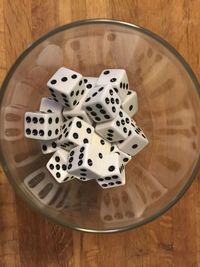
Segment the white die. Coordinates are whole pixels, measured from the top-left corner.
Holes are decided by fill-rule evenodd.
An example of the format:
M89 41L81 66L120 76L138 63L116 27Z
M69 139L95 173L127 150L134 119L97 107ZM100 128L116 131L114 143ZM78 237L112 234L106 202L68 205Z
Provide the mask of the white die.
M105 139L110 142L115 142L121 140L123 140L128 136L129 132L129 128L131 123L131 119L121 108L116 118L111 121L105 122L106 123L97 124L95 128L95 131Z
M60 119L59 114L55 113L51 113L31 112L26 112L25 115L25 136L28 138L36 139L41 140L49 140L54 139L58 137L60 132Z
M102 85L111 84L112 86L118 94L120 98L123 101L125 99L127 92L127 91L129 88L128 78L125 70L123 69L107 69L102 71L101 75L100 75L96 84L98 86Z
M66 121L62 126L60 135L57 141L57 144L66 149L69 150L74 147L78 145L86 144L91 142L94 131L94 127L82 120L77 117L75 117L70 120Z
M78 105L72 110L69 110L66 108L63 109L63 115L66 120L72 119L73 117L77 117L81 119L90 124L93 124L93 122L90 118L86 112L83 108L83 104L88 93L88 90L86 90Z
M51 78L47 83L47 85L49 89L54 100L69 109L73 109L76 105L78 105L86 89L84 84L82 75L76 72L66 68L62 67L51 77Z
M128 89L127 95L123 101L122 104L122 108L131 118L138 110L138 104L137 93L135 91L129 90Z
M121 160L120 156L116 153L111 154L107 155L104 156L104 166L102 166L102 171L101 178L100 176L97 180L97 183L103 188L110 188L120 186L125 184L125 175L124 166L121 162Z
M131 124L130 131L130 135L123 141L121 141L117 142L117 145L120 150L132 156L136 155L139 152L146 146L149 142L143 131L138 127L132 123Z
M101 122L109 121L115 118L120 108L121 102L120 98L111 85L107 84L109 85L95 87L94 89L89 92L86 99L85 100L84 107L87 113L91 118L94 121L98 123Z
M131 156L124 152L118 149L117 145L115 145L113 144L110 149L110 152L113 153L117 153L120 157L121 162L124 166L131 160Z
M53 176L56 180L56 181L60 183L68 181L73 179L75 177L67 172L68 154L70 154L66 151L62 149L58 149L53 155L48 162L46 166L49 171Z
M102 167L104 164L104 157L103 153L100 152L94 147L89 144L84 145L76 147L70 151L68 161L68 172L73 175L75 175L79 179L83 181L86 181L99 178L102 172Z

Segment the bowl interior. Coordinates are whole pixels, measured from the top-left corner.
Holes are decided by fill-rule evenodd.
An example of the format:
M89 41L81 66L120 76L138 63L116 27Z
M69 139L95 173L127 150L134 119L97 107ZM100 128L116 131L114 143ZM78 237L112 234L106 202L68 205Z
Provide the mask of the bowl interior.
M80 229L102 231L115 231L132 228L142 224L156 217L173 204L185 190L192 180L194 175L194 169L197 163L200 143L199 124L200 120L198 96L194 78L177 56L160 42L141 29L121 23L105 22L101 21L78 24L64 27L44 37L29 47L15 64L3 85L1 103L1 156L4 168L12 184L28 201L34 207L47 216L64 225ZM103 190L93 181L87 182L72 181L64 184L57 184L44 166L51 155L42 155L38 141L24 139L24 112L29 111L38 111L41 97L50 96L46 84L51 75L61 66L65 66L79 72L84 76L98 76L104 68L124 68L127 72L131 89L138 93L139 111L133 118L144 131L150 142L146 148L132 159L126 168L126 185L118 188Z

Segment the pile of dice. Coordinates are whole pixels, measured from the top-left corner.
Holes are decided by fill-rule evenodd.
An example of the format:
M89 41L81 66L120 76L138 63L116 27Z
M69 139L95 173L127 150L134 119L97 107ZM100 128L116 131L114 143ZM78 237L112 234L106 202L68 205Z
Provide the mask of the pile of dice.
M40 140L41 149L44 154L55 152L47 164L47 168L53 176L59 183L69 181L75 178L85 182L94 178L102 188L108 188L118 186L125 184L125 165L131 160L131 156L134 156L148 144L148 140L142 131L131 118L138 111L137 95L135 91L129 89L129 85L126 71L122 69L107 69L102 72L98 78L92 77L84 77L80 74L67 68L61 67L51 78L47 83L51 96L48 98L42 98L39 112L26 112L25 117L25 137Z

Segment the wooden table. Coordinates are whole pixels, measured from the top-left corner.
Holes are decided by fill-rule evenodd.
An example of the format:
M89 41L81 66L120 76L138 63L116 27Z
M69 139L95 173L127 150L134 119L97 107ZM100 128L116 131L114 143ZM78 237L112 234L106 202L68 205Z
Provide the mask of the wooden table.
M86 234L64 229L48 221L34 212L20 199L15 195L4 174L0 172L0 267L64 267L68 266L79 267L94 267L98 266L105 267L172 267L200 267L200 200L199 189L200 183L197 178L190 189L178 204L160 218L146 226L134 231L111 235L102 235ZM44 33L60 25L76 20L95 17L113 18L130 22L146 27L162 36L172 44L186 59L196 73L197 77L200 77L200 0L194 0L187 1L181 0L97 0L0 0L0 80L2 80L11 64L27 45Z

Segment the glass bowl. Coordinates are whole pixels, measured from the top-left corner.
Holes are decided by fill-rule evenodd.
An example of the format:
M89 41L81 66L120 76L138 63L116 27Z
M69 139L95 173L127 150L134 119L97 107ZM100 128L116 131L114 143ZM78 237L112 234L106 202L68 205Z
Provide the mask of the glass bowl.
M0 156L3 168L9 180L17 192L27 201L30 206L55 222L71 228L89 232L106 233L132 229L145 224L161 215L180 199L191 184L197 172L199 164L200 130L199 96L200 88L198 82L189 66L176 50L165 41L153 33L138 26L118 21L99 19L75 22L58 28L43 36L27 48L16 61L8 73L2 85L0 97L1 104L0 127L1 131L0 148ZM139 110L134 118L144 131L150 141L148 146L141 152L133 158L126 168L126 186L110 189L101 189L95 181L85 182L73 181L62 184L57 184L44 166L51 155L42 155L38 141L24 138L24 112L38 110L41 98L49 95L45 83L60 66L65 66L83 74L83 76L98 76L103 69L110 68L121 68L126 69L129 79L131 89L137 91L139 103Z

